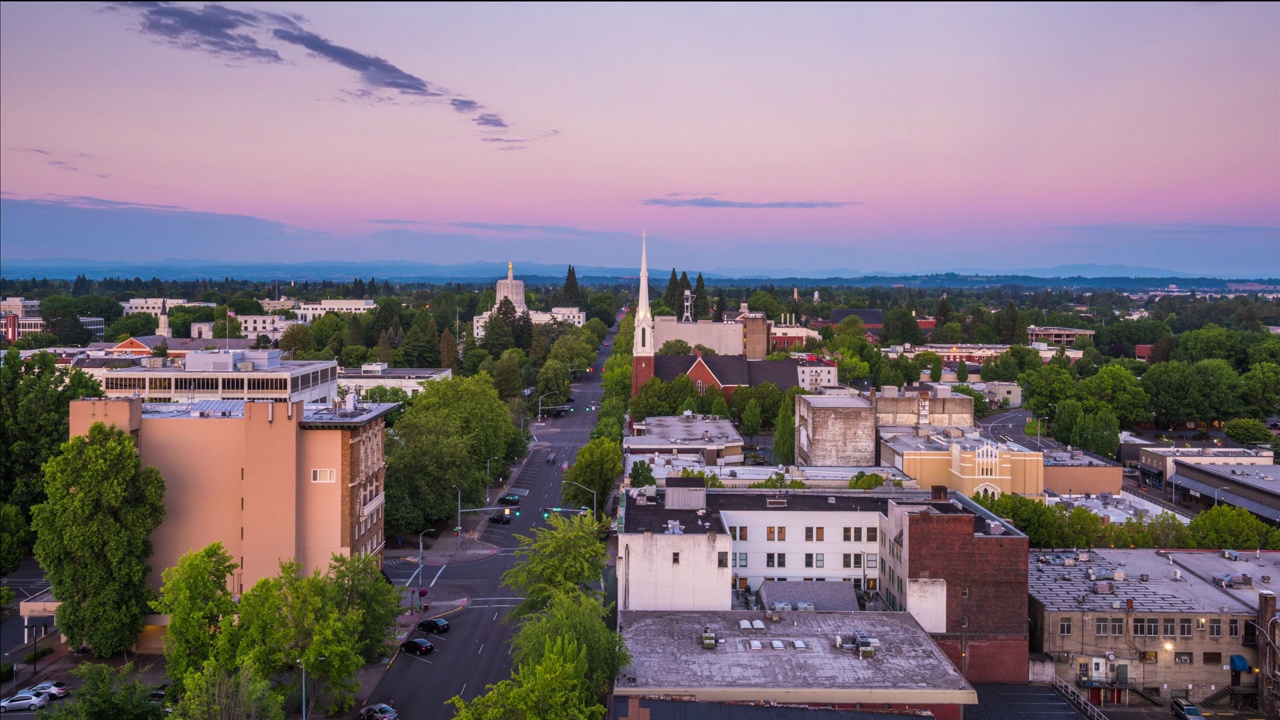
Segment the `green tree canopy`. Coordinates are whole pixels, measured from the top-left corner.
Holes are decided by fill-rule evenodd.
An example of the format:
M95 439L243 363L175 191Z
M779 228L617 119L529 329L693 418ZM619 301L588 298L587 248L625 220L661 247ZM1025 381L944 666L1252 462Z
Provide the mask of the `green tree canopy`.
M164 519L164 480L155 468L142 466L132 436L116 427L95 422L86 436L75 437L62 445L61 453L46 463L44 477L47 501L32 508L32 527L36 534L35 555L50 583L54 598L60 602L56 613L58 626L73 647L88 643L96 655L106 657L135 644L154 594L147 582L152 547L150 534Z
M680 339L671 339L664 342L658 350L656 354L665 356L672 355L690 355L694 353L688 342Z
M743 434L749 437L753 437L759 433L761 426L762 415L759 403L753 398L748 404L742 414L741 427Z
M1110 406L1119 420L1126 423L1139 423L1150 419L1149 398L1138 379L1122 365L1105 365L1095 374L1081 381L1079 385L1080 395L1089 404L1101 403Z
M1272 438L1271 432L1262 421L1251 418L1237 418L1226 422L1224 426L1224 432L1228 438L1243 445L1263 443L1269 443Z
M642 487L656 484L652 469L648 462L641 460L636 460L632 465L630 472L628 476L631 482L632 487Z
M503 576L503 584L525 598L508 615L514 620L543 611L556 591L565 592L583 590L592 582L598 582L605 567L606 550L598 535L598 526L594 520L586 516L575 516L567 518L554 514L548 518L549 527L536 527L532 536L517 535L520 546L515 552L516 565Z
M162 720L166 717L163 705L152 700L153 685L143 680L141 673L135 673L133 665L129 663L117 668L101 663L84 663L71 672L83 682L76 690L74 702L62 702L53 711L41 716L50 720Z
M173 696L181 697L185 690L185 680L188 673L199 672L210 657L223 620L235 616L235 605L228 587L228 579L238 566L220 543L216 542L202 549L189 551L181 557L176 565L164 570L160 597L153 604L155 612L171 616L164 639L166 674L171 680Z
M596 492L597 512L602 512L617 479L621 476L623 470L622 463L623 457L619 443L607 438L596 438L580 449L571 468L563 474L565 480L580 484ZM562 487L562 497L572 505L591 507L593 503L591 493L574 485L566 483Z
M538 664L520 666L511 680L487 686L486 693L468 702L456 695L447 702L456 708L455 720L603 720L606 710L603 705L586 703L580 690L587 682L588 670L586 654L572 639L562 637L550 642Z
M794 450L795 442L794 414L791 403L783 402L779 410L774 425L775 429L773 445L773 458L775 463L783 465L792 465L796 462Z
M621 633L610 630L606 622L610 608L604 607L596 597L576 591L556 591L542 612L525 618L512 641L512 654L516 664L522 667L539 665L553 646L553 641L560 638L572 638L585 652L587 663L587 670L580 689L584 704L597 703L609 693L613 680L631 660Z

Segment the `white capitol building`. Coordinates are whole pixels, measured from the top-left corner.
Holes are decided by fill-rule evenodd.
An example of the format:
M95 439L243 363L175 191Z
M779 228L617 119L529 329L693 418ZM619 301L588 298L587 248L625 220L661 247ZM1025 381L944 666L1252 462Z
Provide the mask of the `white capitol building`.
M558 321L572 324L579 327L583 326L586 320L586 314L577 307L555 307L549 312L528 310L525 300L524 282L513 277L513 265L509 261L507 277L496 282L496 294L495 307L473 318L473 332L476 340L483 339L485 332L485 326L494 311L504 298L509 299L515 308L517 315L528 314L533 324L545 324Z

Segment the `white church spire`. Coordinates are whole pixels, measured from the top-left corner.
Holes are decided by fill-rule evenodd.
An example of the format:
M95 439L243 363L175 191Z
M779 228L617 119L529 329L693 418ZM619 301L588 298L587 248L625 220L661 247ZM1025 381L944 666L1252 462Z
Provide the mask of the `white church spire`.
M647 233L642 232L642 249L638 301L635 314L635 332L633 342L633 357L652 357L654 353L653 345L654 341L653 335L654 323L650 310L649 297L649 282L647 260Z

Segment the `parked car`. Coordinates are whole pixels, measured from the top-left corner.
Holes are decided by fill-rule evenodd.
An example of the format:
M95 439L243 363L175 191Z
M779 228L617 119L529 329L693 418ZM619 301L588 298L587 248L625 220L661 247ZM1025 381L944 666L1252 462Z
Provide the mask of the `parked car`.
M362 720L397 720L398 714L396 710L388 705L380 703L375 705L367 706L360 711L359 716Z
M450 628L450 623L442 618L434 618L422 621L417 624L417 631L440 634L448 632Z
M496 514L489 517L489 522L503 525L510 524L512 520L510 515L502 514Z
M500 497L497 501L499 505L508 506L515 506L520 504L521 498L519 495L513 493Z
M434 645L425 639L420 638L405 641L400 647L402 651L418 655L423 655L431 653L434 649Z
M0 711L34 710L44 708L48 703L48 696L42 693L35 693L25 692L13 695L0 701Z
M61 681L47 681L26 689L21 692L26 693L40 693L48 695L52 699L64 697L70 693L70 686Z
M1172 701L1170 708L1173 716L1182 720L1199 720L1203 717L1201 711L1193 704L1186 700L1176 699Z
M152 692L150 697L157 699L164 699L167 694L167 690L170 685L171 684L165 683L157 686Z

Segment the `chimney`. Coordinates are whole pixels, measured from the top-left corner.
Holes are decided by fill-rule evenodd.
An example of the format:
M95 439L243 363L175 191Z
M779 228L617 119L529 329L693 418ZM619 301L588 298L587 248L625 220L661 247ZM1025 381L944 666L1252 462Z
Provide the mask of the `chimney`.
M946 501L948 498L948 487L944 485L933 485L931 488L931 500L936 501Z
M1267 627L1270 620L1275 617L1277 609L1277 600L1275 592L1268 590L1263 590L1258 593L1259 599L1257 621L1260 626Z
M1134 607L1133 599L1129 598L1131 599L1126 599L1126 611L1132 612Z
M696 357L700 358L702 357L702 353L701 349L694 345L693 349L693 353Z

